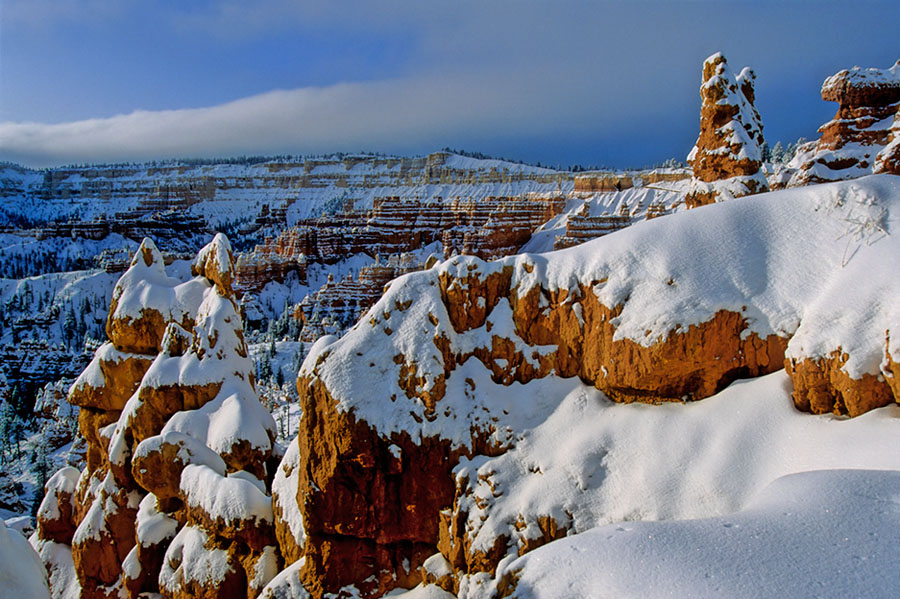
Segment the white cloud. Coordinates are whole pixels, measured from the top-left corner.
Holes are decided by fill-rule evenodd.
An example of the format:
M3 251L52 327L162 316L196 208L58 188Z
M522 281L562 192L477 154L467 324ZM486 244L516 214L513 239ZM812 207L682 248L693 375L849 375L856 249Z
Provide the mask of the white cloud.
M129 114L57 124L0 122L0 157L34 166L87 161L145 160L159 157L289 152L308 153L370 149L401 152L434 149L471 135L500 137L565 131L573 119L591 119L588 104L562 115L556 110L557 90L564 83L551 77L537 87L531 79L510 77L497 86L497 74L487 75L441 76L270 92L207 108L160 111L136 111Z

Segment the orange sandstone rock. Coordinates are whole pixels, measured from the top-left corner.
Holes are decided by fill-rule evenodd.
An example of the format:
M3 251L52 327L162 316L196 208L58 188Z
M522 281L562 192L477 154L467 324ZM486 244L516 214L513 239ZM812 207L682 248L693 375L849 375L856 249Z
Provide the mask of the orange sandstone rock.
M798 409L816 414L831 413L846 415L854 417L876 408L885 406L895 401L896 394L882 376L865 373L861 378L852 378L842 369L848 358L847 354L838 349L825 358L799 360L791 359L785 361L785 367L793 382L793 400Z
M889 69L861 68L845 69L826 79L822 87L822 100L837 102L839 107L834 119L820 127L821 136L817 143L793 159L798 170L788 184L792 186L858 177L872 172L876 156L892 139L892 120L900 107L900 60L893 67ZM896 150L890 150L880 160L879 172L892 172L894 161L890 157Z
M700 134L688 158L693 170L692 184L685 199L687 206L691 208L722 200L768 191L768 185L762 169L761 147L763 142L761 119L753 104L755 97L755 74L748 67L735 77L728 72L726 59L720 52L704 61L701 91L701 107Z
M300 459L297 501L302 513L306 536L304 551L305 562L301 576L304 585L315 597L373 577L362 590L366 596L378 596L397 586L404 577L409 584L419 582L418 568L434 551L438 533L436 514L453 499L453 484L450 471L459 454L444 440L426 438L416 443L407 435L397 435L387 440L351 414L338 412L322 381L298 380L306 426L301 426L298 437ZM405 559L409 569L402 568Z
M39 539L70 545L76 528L74 495L79 476L78 471L71 467L65 467L54 474L47 482L45 486L45 495L38 510L37 519L37 534Z
M109 411L121 411L128 399L135 390L152 361L148 356L141 354L130 354L117 351L112 344L106 343L98 350L88 368L83 372L72 386L68 398L69 403L79 406Z

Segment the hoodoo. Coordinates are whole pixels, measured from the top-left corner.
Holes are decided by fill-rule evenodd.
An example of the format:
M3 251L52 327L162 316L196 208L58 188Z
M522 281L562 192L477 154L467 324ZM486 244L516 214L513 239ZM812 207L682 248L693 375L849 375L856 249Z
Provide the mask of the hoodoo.
M701 99L700 134L688 157L693 170L692 183L685 200L688 208L767 191L769 187L762 166L763 125L754 104L755 96L755 73L746 67L736 77L730 73L724 56L718 52L705 60L703 67L702 84L700 89Z
M821 89L822 100L839 103L838 111L833 119L819 128L821 139L801 147L790 166L798 169L788 184L793 186L855 178L872 173L877 156L891 141L895 130L892 126L900 105L900 60L893 67L886 69L856 67L840 71L825 80ZM892 145L880 161L879 172L891 172L896 166L896 145Z

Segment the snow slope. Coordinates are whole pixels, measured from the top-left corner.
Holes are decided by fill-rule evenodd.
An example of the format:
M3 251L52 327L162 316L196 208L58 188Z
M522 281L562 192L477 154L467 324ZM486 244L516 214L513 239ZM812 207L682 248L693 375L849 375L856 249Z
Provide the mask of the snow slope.
M4 597L15 597L19 599L40 599L49 598L50 594L47 579L47 573L39 557L29 544L27 539L17 531L7 528L6 524L0 521L0 591Z
M727 516L679 522L626 522L599 527L585 533L551 543L509 564L508 571L519 570L519 581L511 597L548 599L577 597L594 598L728 597L734 599L757 597L812 597L841 599L849 597L888 598L900 596L900 577L896 572L896 561L900 548L900 539L895 532L900 524L900 472L871 470L829 470L790 475L773 482L742 510Z

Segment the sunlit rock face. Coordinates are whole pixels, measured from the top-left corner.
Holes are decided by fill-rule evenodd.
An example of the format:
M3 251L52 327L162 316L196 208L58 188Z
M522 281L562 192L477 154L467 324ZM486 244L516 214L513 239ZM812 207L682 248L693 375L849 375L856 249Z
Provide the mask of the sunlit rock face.
M706 59L703 66L702 84L700 90L702 99L699 136L688 158L693 170L693 180L685 201L688 207L694 207L769 190L763 169L761 148L763 144L762 121L754 105L755 95L755 73L746 67L736 77L730 73L724 55L718 53Z
M839 103L838 111L833 119L819 128L822 137L816 142L811 142L799 150L790 166L797 169L789 182L790 186L855 178L874 172L896 172L895 122L900 103L900 61L888 69L854 67L840 71L825 80L821 92L822 100Z

